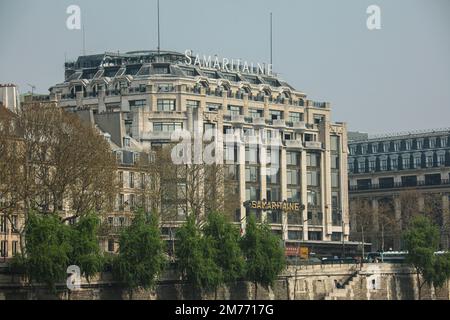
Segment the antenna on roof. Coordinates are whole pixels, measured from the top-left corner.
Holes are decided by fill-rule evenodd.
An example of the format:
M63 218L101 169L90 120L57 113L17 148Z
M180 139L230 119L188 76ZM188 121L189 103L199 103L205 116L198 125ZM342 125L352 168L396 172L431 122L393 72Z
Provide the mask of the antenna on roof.
M270 64L273 64L273 15L271 11L270 16Z
M160 52L160 2L161 1L157 0L157 15L158 31L158 45L157 49L159 55Z
M83 54L85 57L86 53L86 44L85 29L85 25L83 22L82 32L83 48Z

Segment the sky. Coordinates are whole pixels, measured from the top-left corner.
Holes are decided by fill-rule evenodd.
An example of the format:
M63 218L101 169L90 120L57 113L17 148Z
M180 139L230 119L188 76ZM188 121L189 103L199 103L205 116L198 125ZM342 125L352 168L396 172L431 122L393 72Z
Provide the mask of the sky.
M261 62L270 62L270 12L273 12L273 69L282 78L314 100L331 102L333 121L346 122L350 130L368 132L373 134L450 127L450 0L227 0L160 0L161 34L161 49L183 52L188 48L198 53ZM30 90L29 84L36 86L35 92L48 93L48 88L64 79L64 61L76 59L83 52L82 30L68 30L65 23L69 16L66 12L68 5L78 5L81 10L81 21L85 28L87 54L157 49L157 25L156 0L130 0L126 1L104 0L0 0L0 83L16 83L22 93ZM369 16L366 11L370 5L378 5L381 10L381 30L368 30L366 23Z

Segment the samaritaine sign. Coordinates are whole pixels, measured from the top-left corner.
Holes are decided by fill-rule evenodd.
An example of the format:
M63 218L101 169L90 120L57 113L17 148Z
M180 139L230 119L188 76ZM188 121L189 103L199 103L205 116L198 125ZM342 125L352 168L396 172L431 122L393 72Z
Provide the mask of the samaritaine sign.
M285 201L281 202L272 201L266 202L268 201L250 201L249 204L249 208L251 209L272 210L279 210L283 211L290 212L300 211L302 207L300 203L296 202L289 202Z
M197 54L195 56L192 54L192 50L185 50L185 64L197 66L203 68L207 68L216 69L223 72L235 72L259 75L273 76L272 68L272 64L248 62L244 60L240 59L236 59L224 58L220 59L216 56L212 57L210 54L209 56Z

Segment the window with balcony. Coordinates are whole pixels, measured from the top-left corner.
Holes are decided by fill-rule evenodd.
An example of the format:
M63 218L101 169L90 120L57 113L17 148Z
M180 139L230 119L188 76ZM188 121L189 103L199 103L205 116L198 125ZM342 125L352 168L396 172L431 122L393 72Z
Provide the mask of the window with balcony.
M241 108L242 107L238 106L229 105L228 108L228 115L231 116L237 116L241 115Z
M281 120L282 118L282 112L277 110L270 110L270 119L275 120Z
M304 121L304 117L303 113L291 112L289 114L289 121L294 123L295 122L300 122Z
M174 99L158 99L157 102L157 111L164 112L171 112L176 110L176 100Z
M258 118L262 118L263 116L263 110L255 109L250 109L248 110L249 116L253 119Z
M405 187L417 186L417 176L403 176L401 177L402 183L402 185Z

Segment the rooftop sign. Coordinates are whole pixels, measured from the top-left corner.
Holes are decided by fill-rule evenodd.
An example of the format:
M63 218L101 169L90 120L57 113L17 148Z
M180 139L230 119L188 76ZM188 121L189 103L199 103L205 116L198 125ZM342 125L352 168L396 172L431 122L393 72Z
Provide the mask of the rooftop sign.
M207 68L216 69L223 72L234 72L258 75L262 75L273 76L272 64L258 63L250 62L239 59L235 59L225 58L220 59L216 56L212 57L210 54L209 56L197 54L193 57L192 50L185 50L185 64L197 66L203 68Z

